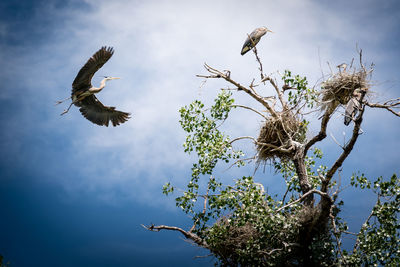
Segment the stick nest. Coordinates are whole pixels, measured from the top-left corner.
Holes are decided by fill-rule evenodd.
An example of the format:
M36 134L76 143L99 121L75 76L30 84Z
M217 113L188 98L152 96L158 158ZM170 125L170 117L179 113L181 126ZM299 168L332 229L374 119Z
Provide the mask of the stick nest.
M354 68L348 71L340 69L338 73L334 74L324 82L322 83L320 95L321 99L320 103L321 111L329 110L332 112L340 105L346 105L350 100L355 92L361 90L368 91L371 86L368 79L369 75L372 71L372 69L368 71L362 66L359 70Z
M243 225L230 225L227 219L228 218L224 218L217 223L219 228L229 230L223 232L220 242L216 242L214 245L213 250L226 257L231 257L236 254L240 250L245 249L247 244L252 240L256 240L261 237L259 233L251 224L252 223L247 223Z
M257 157L259 162L262 161L275 160L276 158L283 159L287 159L291 156L288 152L291 144L290 140L302 143L305 139L306 129L306 125L290 111L287 110L282 112L278 112L276 117L271 116L268 120L266 120L260 131L256 146L257 152Z

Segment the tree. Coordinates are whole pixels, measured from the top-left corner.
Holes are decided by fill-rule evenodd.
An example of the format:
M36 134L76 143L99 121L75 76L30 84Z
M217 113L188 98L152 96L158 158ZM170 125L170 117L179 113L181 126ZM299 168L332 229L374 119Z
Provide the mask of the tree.
M370 95L370 78L374 68L366 68L362 60L362 52L359 51L359 67L352 61L349 67L343 65L320 84L319 89L309 87L307 79L287 70L281 75L282 85L274 78L264 74L261 61L254 49L260 72L260 81L253 80L247 87L232 79L230 71L221 71L205 64L206 75L197 75L204 79L223 79L234 88L223 89L216 98L213 106L208 109L198 100L180 109L182 128L188 133L184 147L186 153L197 153L198 160L191 168L192 174L185 190L181 190L175 204L193 219L193 224L188 231L176 226L157 225L143 226L152 231L169 230L178 231L198 246L208 249L221 266L288 266L377 265L398 266L400 262L400 227L398 221L400 206L400 183L395 173L390 179L380 177L371 182L364 174L354 173L349 182L353 187L373 191L377 197L377 201L358 233L349 232L346 221L339 217L343 201L337 201L340 190L340 168L353 149L361 132L361 125L366 107L385 109L400 117L400 98L389 100L383 103L372 103ZM234 179L235 183L230 185L223 184L214 169L219 161L231 167L240 167L255 161L257 166L269 163L286 182L286 191L282 198L265 192L263 185L254 181L252 175ZM323 152L315 146L327 138L326 130L333 114L350 102L350 109L353 130L350 140L341 146L342 152L330 167L316 164L323 156ZM235 108L247 109L259 115L264 124L258 137L246 136L231 138L220 130L220 126L228 119L230 111ZM233 91L246 94L264 107L266 111L259 111L252 107L234 104ZM246 158L243 152L234 146L236 141L247 139L256 146L256 156ZM317 111L321 113L319 131L316 135L309 137L308 129L310 113ZM354 249L349 251L341 247L343 235L351 235L355 237ZM275 93L270 96L262 96L256 90L258 86L271 86ZM168 182L162 192L167 195L178 190Z

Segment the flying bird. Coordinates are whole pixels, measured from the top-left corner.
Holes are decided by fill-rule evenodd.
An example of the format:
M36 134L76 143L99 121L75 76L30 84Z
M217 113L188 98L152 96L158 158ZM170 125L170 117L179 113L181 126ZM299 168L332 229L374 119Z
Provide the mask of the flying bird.
M260 40L262 36L269 32L274 33L265 27L261 27L256 29L255 29L246 39L241 51L241 55L243 55L253 48Z
M350 123L350 122L354 120L356 115L360 108L361 107L360 104L361 93L357 92L354 92L352 97L347 104L345 110L344 123L347 127Z
M55 104L59 104L71 98L72 102L69 106L61 115L67 114L72 105L77 106L84 117L93 123L103 126L103 125L108 127L110 120L114 127L122 123L126 122L129 118L130 113L115 110L115 107L104 106L97 98L95 94L100 92L104 88L107 81L117 79L117 77L105 77L100 83L100 87L96 87L92 86L91 81L94 74L110 59L114 52L113 48L104 46L94 54L80 70L72 84L72 92L69 98L59 101Z

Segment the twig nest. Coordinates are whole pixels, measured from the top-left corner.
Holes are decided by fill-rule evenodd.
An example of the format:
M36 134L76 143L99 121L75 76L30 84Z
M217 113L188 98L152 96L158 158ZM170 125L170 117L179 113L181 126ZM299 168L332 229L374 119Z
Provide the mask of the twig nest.
M339 105L346 105L356 92L361 90L368 91L370 86L368 76L372 71L372 69L368 71L362 66L360 69L353 69L346 71L346 69L339 69L339 72L331 76L329 79L322 83L320 95L321 95L320 103L321 111L330 110L333 112Z
M306 125L289 110L286 110L281 112L276 113L277 117L271 116L266 120L260 131L256 146L258 153L257 157L259 161L264 161L273 160L277 158L282 159L286 159L291 156L289 151L291 149L292 143L291 141L302 142L306 139Z
M220 240L214 240L218 242L213 243L213 250L217 252L217 253L226 257L231 257L236 254L238 250L245 249L247 244L252 240L257 240L260 238L260 234L252 224L248 222L243 225L240 225L236 223L232 224L228 222L227 218L223 218L223 219L217 222L215 226L217 231L221 231L219 234Z

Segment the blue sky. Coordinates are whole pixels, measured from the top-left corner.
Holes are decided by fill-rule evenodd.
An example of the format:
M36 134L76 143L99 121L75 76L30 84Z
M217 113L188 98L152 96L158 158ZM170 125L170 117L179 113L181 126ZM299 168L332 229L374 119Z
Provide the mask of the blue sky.
M320 78L322 72L329 73L327 62L335 66L356 56L356 44L363 49L365 61L376 65L373 78L376 99L386 99L399 96L399 72L400 8L396 1L124 1L6 1L0 2L0 63L2 67L0 90L0 204L0 253L15 266L180 266L212 266L212 259L192 259L207 253L183 241L178 234L169 232L153 233L145 231L139 224L166 224L189 228L190 220L175 208L173 199L161 195L161 186L168 181L181 186L187 181L192 160L183 153L184 134L179 125L178 108L197 98L209 104L224 84L218 81L204 83L194 75L204 73L202 66L204 62L221 69L230 69L234 78L244 84L259 76L252 54L240 56L240 50L247 33L260 26L266 26L275 32L264 37L258 46L267 74L290 68L293 72L308 76L312 85ZM97 97L104 103L132 113L132 119L117 128L99 127L84 119L75 107L64 117L59 116L64 107L54 105L55 100L67 97L76 74L89 57L103 45L114 46L115 54L94 77L93 83L97 85L103 75L116 76L122 79L109 82L105 90ZM346 185L353 170L359 170L372 178L399 172L399 119L382 110L368 110L363 124L364 133L343 168L342 184ZM348 203L342 214L349 219L354 231L362 223L375 200L370 195L347 189L340 195ZM258 118L248 113L235 111L234 116L224 126L231 136L256 135L261 124ZM257 172L256 179L268 187L268 192L282 192L281 182L267 168L265 173ZM349 133L342 123L342 116L338 113L327 130L341 140L344 132ZM321 147L328 156L325 161L329 166L340 151L332 140L328 138ZM240 171L233 169L223 172L223 177L235 177L252 172L254 165ZM241 94L235 94L238 103L259 106ZM252 153L252 144L242 142L241 147ZM310 132L317 131L317 118L313 118Z

